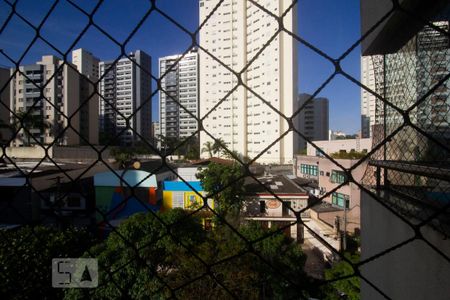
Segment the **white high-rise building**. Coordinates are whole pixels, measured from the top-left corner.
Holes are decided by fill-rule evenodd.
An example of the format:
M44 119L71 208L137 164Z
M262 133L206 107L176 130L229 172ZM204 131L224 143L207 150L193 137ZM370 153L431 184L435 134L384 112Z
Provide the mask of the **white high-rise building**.
M181 54L163 57L159 59L159 75L161 79L161 87L163 91L159 92L160 108L159 115L160 125L158 134L166 137L179 139L189 137L198 130L198 123L195 117L198 117L198 53L197 49L192 49L183 56ZM185 109L180 106L181 104Z
M376 101L376 97L372 94L365 90L366 89L361 88L361 133L363 138L368 138L372 136L372 126L375 125ZM369 88L374 91L376 91L375 80L375 72L374 67L373 60L372 56L361 56L361 83Z
M99 62L101 61L90 52L84 49L80 48L72 51L72 64L76 66L78 71L82 74L89 77L99 79Z
M200 51L200 118L206 116L203 122L203 128L216 138L222 138L229 150L238 152L240 155L254 158L289 129L288 123L276 111L290 118L297 107L297 60L295 40L285 32L279 33L262 52L258 54L279 28L277 20L253 4L247 1L225 0L200 30L200 45L210 53ZM290 132L258 158L259 163L288 163L292 161L298 145L298 135ZM257 2L277 16L281 16L292 4L292 0L262 0ZM297 28L296 7L294 6L284 15L283 24L285 29L295 33ZM200 0L200 22L203 22L219 2L218 0ZM200 145L213 140L206 132L202 131L200 137ZM230 69L241 74L239 79ZM226 67L213 58L210 54L222 62ZM273 108L264 103L260 98L268 102ZM220 105L216 106L223 98L224 100ZM202 157L208 154L202 152ZM242 81L242 85L235 88Z
M98 120L99 110L99 97L97 93L94 93L97 82L99 78L99 58L95 57L92 53L81 48L72 51L72 64L76 66L76 68L81 75L79 80L80 84L80 104L82 108L80 112L81 116L80 129L83 134L89 137L90 142L94 144L98 144L99 136L99 124Z
M151 142L151 76L151 57L140 49L128 55L132 60L127 57L121 59L116 62L112 61L101 61L99 64L99 71L101 75L107 73L102 78L99 84L99 91L101 95L100 104L100 125L101 143L107 142L113 140L123 145L133 145L136 141L143 140Z

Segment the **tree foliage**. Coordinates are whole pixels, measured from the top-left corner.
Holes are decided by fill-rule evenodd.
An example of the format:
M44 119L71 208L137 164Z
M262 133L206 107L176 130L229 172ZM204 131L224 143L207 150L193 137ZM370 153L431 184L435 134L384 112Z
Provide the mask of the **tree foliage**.
M305 257L299 246L281 233L274 233L269 237L253 244L250 252L248 241L256 240L268 233L255 223L243 224L238 230L245 239L241 238L226 226L217 226L213 231L205 231L200 224L200 220L179 209L175 209L164 213L158 213L156 218L153 214L136 214L118 226L118 234L112 232L103 245L92 248L99 260L99 286L96 290L71 289L66 292L66 299L83 299L88 296L93 299L117 299L121 298L144 299L165 299L173 296L171 289L176 290L175 296L180 299L231 299L229 292L242 299L283 298L298 296L300 286L307 288L309 281L303 271ZM277 270L282 270L283 277Z
M111 149L110 153L113 157L115 161L120 167L121 168L125 168L127 164L131 162L132 159L136 157L136 154L133 148L121 147L117 147Z
M360 300L360 278L356 275L353 277L336 281L326 286L324 290L325 292L324 299L329 300L337 300L341 299L354 300ZM330 280L339 278L353 274L353 270L352 266L348 263L343 260L336 263L329 269L325 270L325 279ZM345 256L353 263L359 262L360 255L356 253L346 253Z
M63 295L63 290L52 288L51 284L52 268L52 258L64 258L79 257L94 244L94 239L87 231L78 229L70 228L65 230L61 230L50 227L38 226L33 228L29 227L24 227L16 230L2 231L0 242L0 293L3 299L48 299L61 298Z
M244 173L242 167L237 163L230 165L224 165L216 163L210 163L207 167L197 174L197 176L200 180L203 188L214 201L216 212L224 218L227 219L235 224L243 205L245 189L244 188L244 178L242 178Z
M367 155L367 151L357 152L359 151L351 150L350 152L346 152L346 151L332 153L330 156L335 159L360 159Z
M202 149L201 148L201 153L205 153L206 152L208 153L210 158L213 156L213 151L214 151L213 147L213 143L209 141L208 141L206 142L205 142Z

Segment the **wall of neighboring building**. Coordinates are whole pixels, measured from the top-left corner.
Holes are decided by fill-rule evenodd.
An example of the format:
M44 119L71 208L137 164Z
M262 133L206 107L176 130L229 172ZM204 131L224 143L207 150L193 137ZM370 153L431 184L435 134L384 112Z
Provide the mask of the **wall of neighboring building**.
M198 181L198 179L196 176L196 175L202 167L180 167L182 168L177 168L177 173L179 177L176 179L179 181L181 181L180 177L185 181Z
M365 138L363 139L354 139L323 141L315 141L314 144L321 149L324 153L329 154L342 151L350 152L352 150L359 152L366 150L367 152L371 150L372 146L372 138ZM308 144L307 149L307 156L314 156L318 155L318 150L312 146L313 145Z
M46 156L46 152L44 148L45 147L37 146L32 146L30 147L10 147L6 148L6 155L9 157L21 158L26 159L41 159ZM48 156L51 157L53 156L53 147L50 147L47 151Z
M8 110L10 106L10 89L8 81L10 77L10 69L0 68L0 102L1 100L0 109L0 121L4 124L10 124L10 111ZM0 143L3 140L9 140L11 133L6 129L0 128Z
M314 179L318 180L319 197L331 191L345 181L345 172L333 162L326 158L315 156L296 156L295 175L301 178ZM331 225L334 224L334 220L335 216L344 217L344 204L348 199L347 215L346 213L347 223L347 231L353 232L360 228L360 188L354 183L350 183L341 187L330 195L324 198L325 201L334 205L334 206L342 208L342 211L329 212L320 214L319 218ZM360 182L367 167L367 163L363 163L351 172L355 181ZM335 160L346 169L350 169L359 160L342 159Z
M64 67L64 90L64 113L66 117L72 117L70 120L70 125L74 127L77 131L76 133L72 128L68 128L65 133L66 139L65 145L79 145L81 140L79 133L80 131L80 109L79 111L80 103L80 77L77 70L75 66L70 67L66 64ZM68 118L63 118L63 128L67 128L69 124Z
M392 299L427 299L442 300L447 299L450 294L450 268L447 260L423 241L418 239L385 254L361 267L362 275ZM361 227L361 260L365 260L407 240L414 236L414 231L403 221L380 204L367 193L363 192L361 209L363 217ZM428 226L421 227L421 232L428 241L448 257L450 257L450 240ZM373 300L385 298L363 280L361 280L361 299Z

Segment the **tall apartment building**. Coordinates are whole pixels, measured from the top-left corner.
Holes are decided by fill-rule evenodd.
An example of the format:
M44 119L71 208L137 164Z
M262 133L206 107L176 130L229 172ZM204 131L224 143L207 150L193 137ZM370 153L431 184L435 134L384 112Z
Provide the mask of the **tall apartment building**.
M279 33L261 53L256 57L259 52L278 29L278 22L271 16L248 1L225 0L203 26L200 32L200 45L210 53L200 52L200 117L208 116L203 121L203 129L216 138L222 138L229 150L237 152L241 155L254 158L289 129L288 124L276 111L290 117L296 109L297 63L296 47L292 37L284 32ZM297 150L298 136L290 132L258 158L259 163L292 163L293 155ZM280 17L293 2L289 0L267 0L258 2L274 14ZM297 28L296 8L295 5L283 18L284 29L295 32ZM217 4L217 0L200 0L200 22L204 21ZM213 140L203 130L200 135L200 145ZM212 55L237 73L243 71L239 78L209 55ZM262 101L260 96L273 106L274 110ZM240 80L248 89L241 85L233 90ZM220 100L224 100L219 106L215 107ZM251 62L248 68L244 68Z
M363 138L368 138L372 136L372 126L375 125L376 105L376 96L362 88L361 89L361 133ZM361 83L372 90L376 92L376 82L374 64L376 58L371 56L361 56Z
M84 135L86 131L84 133L80 130L81 122L85 122L82 112L78 109L80 105L80 76L75 67L54 56L49 55L41 57L43 58L35 64L22 66L19 67L20 72L16 73L14 68L10 70L11 76L15 75L10 83L10 106L11 110L17 113L28 111L33 115L42 118L42 122L46 127L30 125L28 129L34 138L40 143L45 144L52 143L55 137L60 135L63 129L67 127L69 123L67 117L71 117L70 124L78 133L73 130L69 127L58 139L54 144L61 145L78 145L84 143L82 137L90 143L95 143L91 136ZM23 128L19 133L17 137L13 142L13 146L20 146L37 143ZM11 113L11 123L16 121ZM41 98L41 90L45 98ZM91 114L89 118L97 118ZM30 108L34 105L34 109ZM33 122L26 122L29 124Z
M72 54L72 62L75 66L80 74L80 102L81 108L80 112L81 116L80 129L84 136L88 136L91 143L98 144L99 128L98 116L99 112L99 97L97 93L95 93L95 87L99 78L99 59L89 52L81 48L73 51Z
M184 55L175 55L163 57L159 59L159 76L162 77L161 86L164 91L160 91L159 95L160 105L159 111L160 129L160 134L165 137L182 138L188 137L195 133L198 129L198 121L194 118L198 116L199 111L198 84L198 53L197 49L193 49ZM184 106L183 109L180 105Z
M314 98L305 105L296 118L296 125L299 131L305 135L309 139L313 141L328 140L329 134L329 100L326 98ZM310 99L311 95L303 93L298 96L298 108L302 107L308 99ZM306 140L299 136L299 150L306 150L307 144Z
M151 118L152 114L151 101L151 57L143 51L138 50L129 54L131 60L127 57L121 59L114 63L114 61L101 61L99 64L99 72L101 76L106 73L99 83L100 101L100 136L101 143L118 138L121 145L132 145L137 141L144 139L151 142Z
M0 145L2 145L10 139L11 133L5 125L9 124L10 117L10 113L9 109L10 105L10 90L8 81L10 77L10 70L6 68L0 68L0 126Z
M89 78L94 78L98 80L99 76L99 62L101 61L90 52L84 49L80 48L72 51L72 63L76 66L78 71Z

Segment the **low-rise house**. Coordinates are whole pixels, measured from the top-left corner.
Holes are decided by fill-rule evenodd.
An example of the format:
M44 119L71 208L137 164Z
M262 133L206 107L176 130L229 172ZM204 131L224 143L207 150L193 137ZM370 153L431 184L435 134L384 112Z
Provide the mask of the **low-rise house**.
M204 196L206 196L206 192L204 191L200 181L165 181L163 184L163 192L162 211L164 211L175 208L180 208L188 210L199 210L204 204ZM213 212L207 209L203 209L199 212L205 229L211 228ZM208 199L207 205L208 203L209 208L214 209L214 202L212 199Z
M246 200L243 214L247 220L259 221L263 226L269 228L273 226L280 228L284 228L285 233L294 239L300 241L303 239L303 226L297 222L296 212L301 212L301 218L309 218L309 210L302 211L308 206L309 195L307 191L297 185L287 177L283 175L267 175L258 179L258 181L252 178L246 180L245 187L248 199Z

